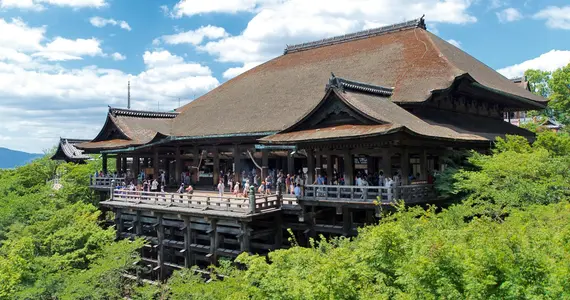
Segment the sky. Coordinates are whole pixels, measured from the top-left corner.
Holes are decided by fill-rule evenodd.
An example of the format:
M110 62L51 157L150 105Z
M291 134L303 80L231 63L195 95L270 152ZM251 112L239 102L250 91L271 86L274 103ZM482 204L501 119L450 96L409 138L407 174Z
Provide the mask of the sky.
M286 45L315 40L418 18L425 14L428 30L457 46L509 78L520 76L529 68L551 71L570 63L570 0L162 0L0 0L0 147L31 152L40 152L52 148L61 137L90 139L96 136L105 120L108 107L127 107L127 82L131 83L131 109L169 111L190 101L256 65L282 54Z

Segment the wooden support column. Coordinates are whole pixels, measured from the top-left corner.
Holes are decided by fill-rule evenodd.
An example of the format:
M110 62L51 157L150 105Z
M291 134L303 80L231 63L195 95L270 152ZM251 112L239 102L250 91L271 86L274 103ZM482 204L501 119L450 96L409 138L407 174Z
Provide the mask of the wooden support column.
M402 148L401 157L401 169L402 185L406 185L409 184L409 150L406 146Z
M266 149L262 149L261 154L262 152L262 161L261 168L262 166L261 175L261 180L265 180L268 175L268 171L269 159L268 161L269 151Z
M108 172L108 155L105 153L103 153L102 156L102 172L105 174L109 173Z
M238 145L236 144L233 149L234 167L234 182L241 182L240 177L241 179L241 152Z
M372 174L376 171L376 157L368 156L367 157L367 171L369 175Z
M194 234L192 229L192 225L190 217L186 216L185 218L184 216L184 226L183 230L184 236L184 255L185 267L188 268L192 267L195 263L194 252L192 248L192 245L194 241Z
M354 179L354 160L353 156L350 152L350 150L343 150L343 156L345 175L345 185L353 185L355 184Z
M156 228L158 243L158 271L159 275L158 276L161 281L166 280L165 276L164 255L164 241L165 237L164 232L163 218L162 214L158 214L157 217L157 221Z
M146 156L143 160L143 167L145 168L149 168L150 164L149 163L149 158L147 157Z
M124 156L122 158L121 168L122 167L121 171L123 174L127 174L128 165L127 164L127 158L128 157Z
M313 184L315 180L315 162L313 150L309 149L306 150L307 156L307 165L308 169L307 174L307 184Z
M283 218L281 213L277 213L274 220L275 226L275 233L274 235L275 239L275 243L274 245L275 249L280 249L282 248L283 240Z
M387 148L382 150L382 166L381 168L386 178L394 176L393 175L391 165L392 154L390 150L390 149Z
M215 219L211 219L210 222L210 227L208 231L208 233L210 237L210 251L208 255L207 255L210 259L210 263L216 265L217 263L217 250L219 242L219 239L217 231L217 220Z
M140 172L140 158L138 155L134 155L136 156L133 156L132 165L132 174L136 185L138 183L137 179Z
M333 177L334 159L333 155L329 154L327 156L327 166L326 170L328 182L326 183L330 185Z
M182 182L181 174L182 172L182 166L181 153L180 146L178 145L176 145L175 150L175 178L177 185L180 185Z
M158 181L159 177L159 153L157 147L156 149L155 147L152 161L153 167L153 180L155 177Z
M245 252L250 252L251 250L250 236L251 232L250 231L249 224L246 222L241 222L240 225L240 235L239 239L240 243L240 251Z
M192 167L193 165L191 172L192 184L196 184L199 180L199 176L200 152L197 146L192 149L192 154L193 158Z
M122 234L124 231L124 227L122 219L122 213L120 209L116 209L115 212L115 216L116 234L116 238L121 240Z
M118 174L120 173L122 169L121 165L122 161L122 159L120 155L116 155L116 159L115 164L116 162L115 170L116 168L116 173Z
M417 179L423 180L427 180L428 176L427 159L427 151L425 148L421 150L420 157L420 178Z
M169 164L170 160L168 158L164 158L163 161L163 169L165 173L165 181L166 185L168 185L170 176L169 173Z
M219 152L218 148L214 148L213 151L213 185L216 186L218 185L220 178L220 165Z
M289 151L287 157L287 173L293 175L295 174L294 165L294 158L292 154L292 151Z
M141 212L142 211L137 211L136 214L135 225L134 223L135 229L135 234L138 236L142 236L143 232L142 222L141 217L142 219Z
M317 176L318 178L318 175L322 175L321 168L322 170L322 156L320 151L316 151L315 154L315 179L314 179L315 181Z
M352 213L348 207L342 207L343 221L343 236L350 236L352 232L353 222Z

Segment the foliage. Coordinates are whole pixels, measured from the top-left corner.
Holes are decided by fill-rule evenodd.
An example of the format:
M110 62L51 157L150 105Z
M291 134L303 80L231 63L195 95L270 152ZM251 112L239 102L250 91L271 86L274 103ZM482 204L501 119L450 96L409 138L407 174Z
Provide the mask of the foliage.
M550 100L548 107L548 109L541 113L546 117L553 117L558 121L566 125L570 125L570 64L552 72L536 70L528 70L524 73L530 85L531 91Z

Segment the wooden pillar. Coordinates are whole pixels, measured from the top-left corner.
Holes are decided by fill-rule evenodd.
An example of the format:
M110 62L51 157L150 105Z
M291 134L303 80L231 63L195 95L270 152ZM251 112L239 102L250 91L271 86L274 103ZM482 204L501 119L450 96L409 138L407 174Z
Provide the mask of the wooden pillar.
M159 179L159 153L157 148L155 148L154 151L153 159L152 160L154 172L153 170L153 179Z
M150 164L149 163L149 158L147 157L146 156L143 160L143 167L145 168L149 168Z
M287 173L293 175L295 174L294 165L294 159L293 154L292 156L293 151L289 151L287 157Z
M234 165L234 182L241 182L240 177L241 179L241 152L238 145L236 144L233 149Z
M327 156L327 168L326 170L328 182L326 183L330 185L333 177L334 158L333 155L329 154Z
M376 161L376 157L368 156L367 157L367 171L369 175L374 174L376 170L375 171Z
M134 155L133 158L131 167L133 175L132 173L132 175L134 179L134 184L137 185L138 183L138 176L140 172L140 158L138 155Z
M122 159L120 155L116 155L116 167L115 165L116 173L119 174L120 174L122 167L121 168Z
M195 263L194 254L192 247L192 246L194 239L191 220L190 217L186 216L184 218L184 226L183 230L184 236L184 255L185 267L188 268L192 267Z
M422 149L420 155L420 178L417 179L423 180L427 180L428 171L427 168L427 153L426 149Z
M191 172L192 183L195 184L199 181L200 155L201 157L198 147L194 147L192 150L192 154L193 158L192 167L193 165Z
M345 174L345 185L353 185L355 184L354 179L354 160L352 155L349 150L345 150L343 151L343 155Z
M283 240L283 230L282 226L283 222L283 218L281 213L277 214L276 214L274 222L275 224L275 233L274 235L275 239L275 243L274 245L275 249L280 249L282 248Z
M182 172L182 166L181 153L180 146L178 145L176 145L175 150L175 178L177 185L180 185L182 182L181 174Z
M170 162L168 158L164 158L163 161L163 169L165 173L165 182L168 186L170 176L169 175L169 162Z
M105 153L103 153L102 156L102 172L105 174L109 173L108 172L108 155Z
M322 170L322 156L320 151L315 151L315 180L318 175L322 175L321 168Z
M307 169L308 167L307 176L308 174L307 179L307 184L313 184L315 180L315 163L314 154L312 149L308 149L306 150L307 156Z
M240 227L240 235L239 239L240 243L240 251L245 252L250 252L250 230L249 226L247 222L241 222Z
M164 259L164 237L165 239L164 231L163 218L162 214L158 214L157 217L157 221L156 228L158 243L158 266L157 266L159 274L158 276L161 281L167 279L165 278Z
M220 165L219 152L218 148L214 148L213 151L213 185L216 186L218 185L220 178Z
M392 155L390 149L387 148L382 150L382 166L381 168L386 178L389 177L391 178L393 175L391 165L391 161Z
M211 219L210 222L210 227L208 231L208 233L210 237L210 251L208 255L207 255L210 259L211 264L217 264L217 250L219 242L219 239L217 231L217 220L215 219Z
M127 174L127 158L128 157L124 156L122 158L121 168L122 166L122 173Z
M409 151L407 147L403 147L401 153L401 161L400 166L401 164L401 169L402 185L406 185L409 184Z
M122 213L120 209L116 209L115 212L115 216L116 234L116 238L121 240L122 234L124 231L124 227L122 217Z
M265 180L268 175L268 169L269 161L268 157L269 155L269 151L266 149L262 149L261 154L262 152L262 161L261 168L262 166L261 175L261 180Z
M138 236L142 236L143 232L142 228L141 211L137 211L136 214L135 225L134 223L135 229L135 234Z
M353 224L352 213L348 207L342 207L343 221L343 236L351 236Z

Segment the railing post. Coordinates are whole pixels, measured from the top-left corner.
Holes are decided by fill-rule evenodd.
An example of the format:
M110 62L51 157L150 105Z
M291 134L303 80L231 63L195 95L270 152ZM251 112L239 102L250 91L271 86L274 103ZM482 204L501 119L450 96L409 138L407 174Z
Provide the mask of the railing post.
M249 197L250 213L253 214L255 213L256 209L255 189L252 185L249 189Z
M282 185L279 181L277 184L278 188L277 193L277 208L281 208L282 194L282 187L281 187Z
M111 181L110 192L110 199L113 200L114 198L114 180Z

